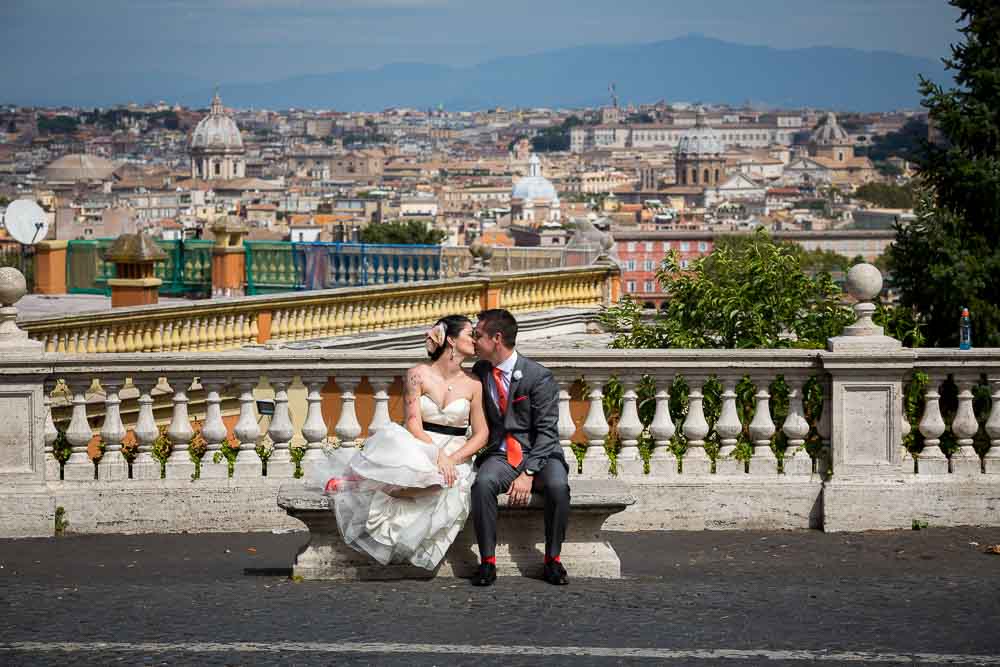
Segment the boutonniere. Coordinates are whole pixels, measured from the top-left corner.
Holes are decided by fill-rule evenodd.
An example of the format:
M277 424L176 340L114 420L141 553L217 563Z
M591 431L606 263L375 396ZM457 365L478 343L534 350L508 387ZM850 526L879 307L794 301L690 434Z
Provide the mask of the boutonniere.
M523 376L522 372L519 370L515 370L512 376L514 380L520 380Z

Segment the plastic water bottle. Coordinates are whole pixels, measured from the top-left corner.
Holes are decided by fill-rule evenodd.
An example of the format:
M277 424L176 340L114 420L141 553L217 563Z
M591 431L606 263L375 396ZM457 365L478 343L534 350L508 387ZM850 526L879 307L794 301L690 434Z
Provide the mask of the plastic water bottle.
M971 327L971 323L968 308L963 308L960 320L960 350L968 350L972 348Z

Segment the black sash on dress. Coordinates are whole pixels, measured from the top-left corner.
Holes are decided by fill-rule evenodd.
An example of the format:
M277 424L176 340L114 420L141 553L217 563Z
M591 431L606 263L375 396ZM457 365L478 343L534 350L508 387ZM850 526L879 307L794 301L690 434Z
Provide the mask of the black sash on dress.
M464 436L467 432L467 428L449 426L423 421L422 426L425 431L438 433L453 436Z

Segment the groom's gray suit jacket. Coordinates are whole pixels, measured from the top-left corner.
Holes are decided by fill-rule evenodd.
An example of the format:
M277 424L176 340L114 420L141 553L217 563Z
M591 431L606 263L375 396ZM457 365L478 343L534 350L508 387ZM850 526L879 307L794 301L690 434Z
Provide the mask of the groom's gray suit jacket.
M558 428L559 409L558 404L559 388L551 372L543 366L519 353L509 386L507 412L502 414L490 394L489 386L494 383L492 372L493 367L488 361L479 361L473 366L473 371L484 385L483 405L489 428L489 436L486 448L476 459L477 467L489 456L499 453L501 445L509 433L522 445L523 460L518 468L519 472L525 470L540 471L551 459L555 459L568 469L559 441Z

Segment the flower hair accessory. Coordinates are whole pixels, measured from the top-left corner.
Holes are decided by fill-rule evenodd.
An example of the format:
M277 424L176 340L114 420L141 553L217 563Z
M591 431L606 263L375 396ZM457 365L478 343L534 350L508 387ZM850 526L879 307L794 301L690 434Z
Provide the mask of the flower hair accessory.
M520 380L523 376L522 372L519 370L515 370L512 376L514 380Z
M446 328L444 323L438 323L427 331L425 339L425 346L428 353L432 354L444 344L446 339Z

